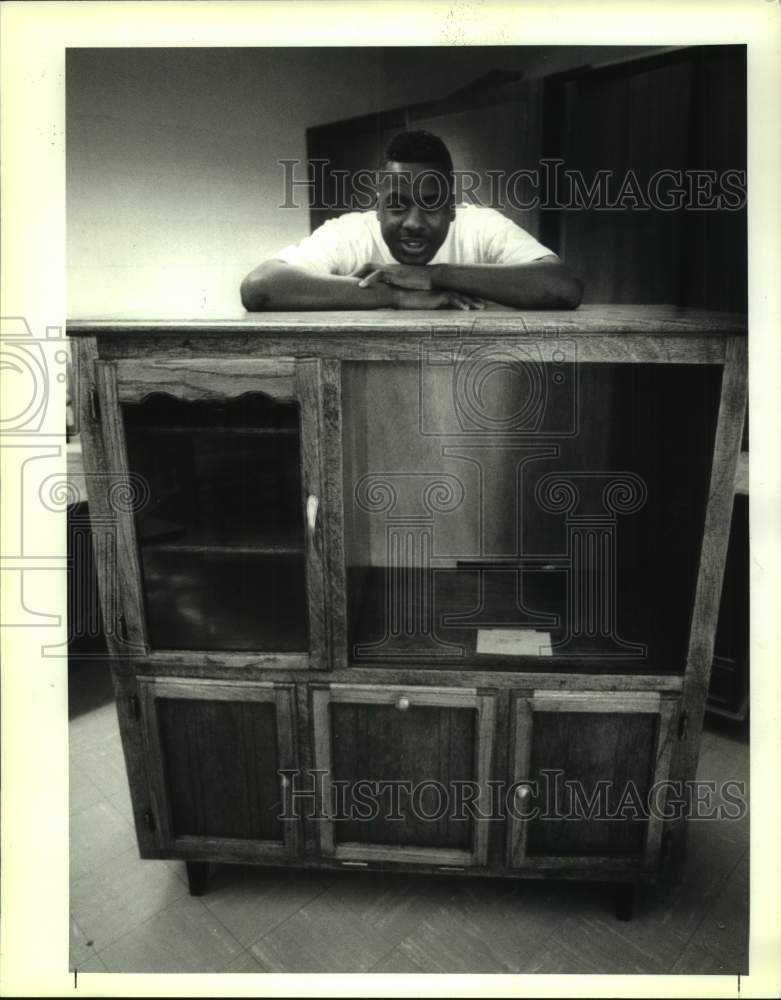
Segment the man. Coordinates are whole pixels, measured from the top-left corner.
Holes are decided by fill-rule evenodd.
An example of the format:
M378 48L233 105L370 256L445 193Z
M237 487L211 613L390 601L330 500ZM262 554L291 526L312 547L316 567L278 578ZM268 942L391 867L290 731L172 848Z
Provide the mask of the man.
M390 143L378 186L376 212L352 212L327 222L299 244L285 248L251 272L241 284L241 300L247 310L394 309L482 308L485 300L521 309L577 308L583 292L579 279L550 251L494 209L473 205L455 206L452 159L443 141L430 132L403 132Z

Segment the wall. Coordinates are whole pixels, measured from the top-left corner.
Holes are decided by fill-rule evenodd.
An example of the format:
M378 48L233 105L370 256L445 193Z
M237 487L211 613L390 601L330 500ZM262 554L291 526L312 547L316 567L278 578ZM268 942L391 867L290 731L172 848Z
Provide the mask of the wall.
M281 211L282 180L279 158L305 158L305 130L308 126L446 95L492 69L523 70L530 78L585 64L599 64L650 51L644 48L612 47L462 47L431 49L115 49L69 50L67 65L67 115L68 315L75 318L229 317L243 314L237 290L243 274L277 249L309 233L308 205Z

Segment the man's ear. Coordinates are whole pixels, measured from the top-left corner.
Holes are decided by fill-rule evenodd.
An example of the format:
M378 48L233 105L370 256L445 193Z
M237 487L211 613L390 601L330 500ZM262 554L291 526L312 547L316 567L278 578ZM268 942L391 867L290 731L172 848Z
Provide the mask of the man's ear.
M449 218L450 222L454 222L456 215L456 210L455 201L451 200L449 207Z

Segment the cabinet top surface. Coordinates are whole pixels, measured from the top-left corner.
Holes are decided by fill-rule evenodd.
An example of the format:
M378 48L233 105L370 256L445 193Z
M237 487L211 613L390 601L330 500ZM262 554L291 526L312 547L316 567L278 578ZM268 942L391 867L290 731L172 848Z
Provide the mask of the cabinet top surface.
M422 337L439 336L473 336L497 334L510 337L615 335L684 336L722 335L746 333L746 316L658 305L589 305L574 311L522 311L498 309L471 312L449 311L402 311L386 310L266 313L248 313L239 318L221 320L209 319L117 319L68 320L67 329L70 336L117 336L233 333L263 337L288 333L321 337L330 335Z

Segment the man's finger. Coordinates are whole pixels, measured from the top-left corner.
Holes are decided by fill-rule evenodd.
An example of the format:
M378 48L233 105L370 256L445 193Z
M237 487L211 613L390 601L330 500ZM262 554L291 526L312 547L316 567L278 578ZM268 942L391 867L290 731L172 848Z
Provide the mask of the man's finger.
M460 296L451 294L448 298L448 304L453 305L462 310L469 310L470 308L469 304Z
M382 273L382 269L376 269L370 274L359 281L359 287L364 288L369 287L375 284L381 279Z

